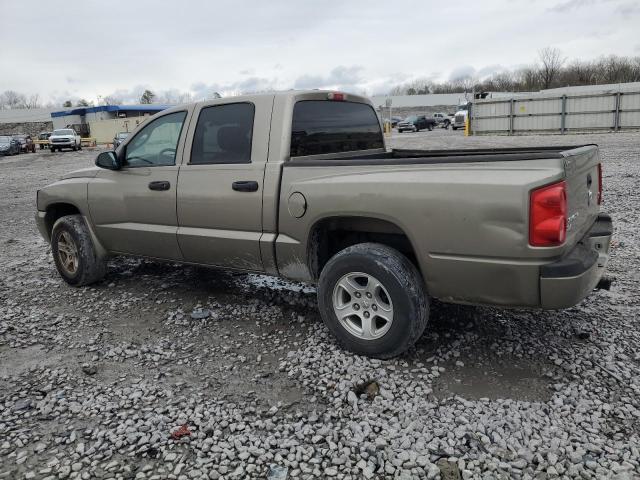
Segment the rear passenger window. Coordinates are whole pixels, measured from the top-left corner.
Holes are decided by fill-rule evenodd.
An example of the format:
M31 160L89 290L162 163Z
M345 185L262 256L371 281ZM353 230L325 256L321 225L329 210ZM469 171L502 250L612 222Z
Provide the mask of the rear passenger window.
M199 116L193 141L190 164L196 164L251 163L251 148L254 117L254 105L249 103L238 103L207 107L202 109Z
M314 100L298 102L294 105L290 154L291 157L334 153L383 148L383 138L377 115L370 105L352 102Z

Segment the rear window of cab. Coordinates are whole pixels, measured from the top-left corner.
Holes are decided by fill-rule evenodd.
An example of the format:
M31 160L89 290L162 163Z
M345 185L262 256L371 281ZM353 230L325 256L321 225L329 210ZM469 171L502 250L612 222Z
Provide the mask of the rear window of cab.
M292 131L290 156L295 157L336 153L364 150L379 149L384 147L383 136L377 115L371 105L354 102L318 100L304 100L296 103L293 112Z

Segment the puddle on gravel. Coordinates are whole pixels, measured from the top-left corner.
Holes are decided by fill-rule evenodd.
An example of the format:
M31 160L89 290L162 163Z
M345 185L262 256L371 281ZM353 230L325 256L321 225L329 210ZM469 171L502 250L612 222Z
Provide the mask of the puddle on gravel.
M500 399L508 399L524 401L546 402L551 398L552 392L549 386L549 380L545 378L534 368L528 365L480 365L476 366L465 364L464 368L447 365L445 370L434 384L434 396L441 398L453 395L458 395L464 398L471 399L489 398L493 400Z

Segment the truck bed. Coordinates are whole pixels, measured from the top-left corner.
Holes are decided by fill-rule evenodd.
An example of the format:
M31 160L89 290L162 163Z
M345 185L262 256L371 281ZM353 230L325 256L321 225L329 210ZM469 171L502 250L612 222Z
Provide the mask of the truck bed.
M284 264L304 258L309 240L304 234L325 217L360 216L376 219L395 225L410 241L432 296L449 301L520 306L539 306L541 302L539 279L540 267L563 258L583 239L596 220L599 210L597 199L599 152L596 145L572 145L551 147L448 150L395 150L373 154L353 155L340 154L290 160L284 163L279 219L280 233L276 245L278 261ZM529 211L531 190L562 181L566 182L567 208L566 242L558 246L541 248L529 245ZM307 211L302 219L294 219L287 210L290 196L299 191L304 197Z

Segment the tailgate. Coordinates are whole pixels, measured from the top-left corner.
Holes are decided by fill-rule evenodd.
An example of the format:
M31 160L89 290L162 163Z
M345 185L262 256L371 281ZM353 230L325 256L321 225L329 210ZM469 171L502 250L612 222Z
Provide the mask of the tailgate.
M599 171L600 157L598 148L595 144L581 147L561 152L565 159L565 177L567 188L567 245L572 246L581 240L594 222L599 212L598 198L599 192Z

